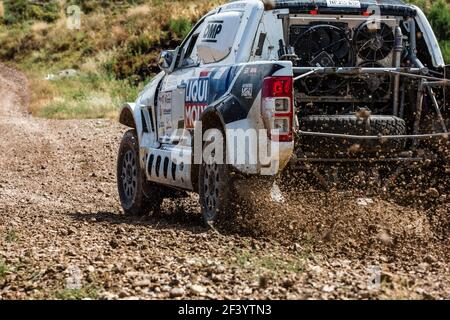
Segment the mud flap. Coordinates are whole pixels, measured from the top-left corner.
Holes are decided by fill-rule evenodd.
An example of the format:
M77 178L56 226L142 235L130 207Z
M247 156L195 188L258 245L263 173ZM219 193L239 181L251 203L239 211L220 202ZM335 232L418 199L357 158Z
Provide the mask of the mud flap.
M266 177L258 176L256 177L244 178L235 180L234 185L236 191L240 202L252 203L250 201L262 201L260 200L276 203L284 203L285 199L274 177Z

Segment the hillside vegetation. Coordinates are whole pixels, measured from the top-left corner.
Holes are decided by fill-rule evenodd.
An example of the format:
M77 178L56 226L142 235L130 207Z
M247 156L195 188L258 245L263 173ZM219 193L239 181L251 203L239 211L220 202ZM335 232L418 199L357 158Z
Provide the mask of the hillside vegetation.
M442 50L443 54L447 64L450 64L450 0L407 0L407 2L414 4L422 8L427 16L431 24L440 43Z
M157 56L162 48L174 48L189 31L197 19L209 10L227 0L122 0L118 1L72 0L47 1L41 0L4 0L0 5L0 61L14 64L26 72L30 79L30 86L32 93L30 111L37 116L62 119L115 117L120 105L125 101L133 101L144 83L148 81L158 70L156 64ZM427 0L415 0L414 2L425 8L440 39L447 61L450 62L450 8L444 0L433 1L433 5ZM81 12L79 29L68 28L73 18L71 8L72 4L81 7ZM60 70L69 70L66 74L58 75ZM47 76L51 81L44 80Z
M30 111L37 116L62 119L115 117L120 105L125 101L133 101L144 83L159 71L156 65L157 56L162 48L175 47L191 29L196 20L213 7L224 1L206 0L169 1L155 0L97 1L91 0L49 1L6 0L0 10L4 14L0 24L0 61L12 63L26 72L30 79L30 88L32 92ZM68 29L71 18L67 12L71 5L78 5L81 9L80 29ZM77 71L76 76L58 76L59 71L72 69ZM48 74L57 76L51 81L44 81Z

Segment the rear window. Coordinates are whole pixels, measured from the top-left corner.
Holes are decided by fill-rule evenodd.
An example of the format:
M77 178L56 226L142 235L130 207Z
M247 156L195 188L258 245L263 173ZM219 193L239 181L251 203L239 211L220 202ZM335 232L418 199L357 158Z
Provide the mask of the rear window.
M223 60L230 54L241 22L242 16L242 12L225 12L208 17L205 21L205 26L200 35L200 40L197 47L198 55L202 61L206 64L217 62Z

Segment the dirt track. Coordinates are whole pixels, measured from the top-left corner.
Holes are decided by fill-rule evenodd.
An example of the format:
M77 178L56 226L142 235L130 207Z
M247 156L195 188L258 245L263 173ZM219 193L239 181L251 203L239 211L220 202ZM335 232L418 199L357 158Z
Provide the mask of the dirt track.
M450 245L447 235L437 234L427 218L429 212L400 206L377 198L366 206L356 204L362 193L304 193L290 199L286 206L264 205L245 217L244 227L221 235L213 231L206 231L201 227L198 207L194 197L179 203L165 203L165 216L134 219L122 215L117 197L115 181L115 158L121 136L126 129L115 123L103 120L83 121L54 121L32 118L26 112L27 97L26 80L16 72L0 65L0 299L67 298L136 298L153 299L176 298L271 298L275 299L388 298L450 298ZM372 266L381 270L381 287L368 287L368 280L375 275ZM434 211L449 212L448 199L441 195L441 203Z

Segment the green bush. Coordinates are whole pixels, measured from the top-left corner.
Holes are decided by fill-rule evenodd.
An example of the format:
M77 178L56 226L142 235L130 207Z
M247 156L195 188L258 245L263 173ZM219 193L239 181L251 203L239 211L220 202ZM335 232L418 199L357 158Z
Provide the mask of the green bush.
M155 50L149 54L135 55L129 53L131 52L124 51L117 54L113 61L104 65L106 71L113 70L114 78L121 79L127 79L134 83L138 83L159 72L159 67L155 64L159 51Z
M43 21L51 23L57 20L59 16L59 11L60 9L58 1L42 2L31 2L27 0L7 0L3 2L4 6L5 11L3 20L6 25L21 23L30 20L34 20Z
M117 10L115 9L125 8L129 7L133 5L139 5L145 2L142 0L87 0L70 0L67 4L68 6L73 5L78 5L84 14L90 14L90 13L107 9L112 9Z
M443 0L439 0L434 2L427 14L430 22L434 30L436 35L440 42L442 50L446 63L450 63L450 6Z
M449 5L446 0L440 0L432 1L430 6L429 4L430 2L426 0L408 0L408 2L416 5L423 9L440 43L443 55L446 63L450 63L450 9Z
M179 17L181 18L171 19L168 24L169 29L177 38L181 39L185 38L192 28L193 26L190 20L189 20L184 17Z
M450 40L450 9L447 3L443 0L439 0L434 2L431 8L428 13L428 17L438 39L442 41L446 41Z
M450 41L441 41L440 43L443 55L445 60L447 64L450 64Z
M4 278L6 275L8 271L8 268L5 263L1 260L0 261L0 279Z

